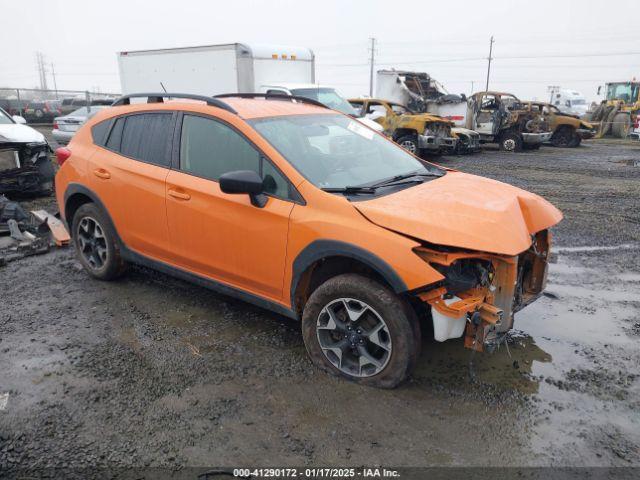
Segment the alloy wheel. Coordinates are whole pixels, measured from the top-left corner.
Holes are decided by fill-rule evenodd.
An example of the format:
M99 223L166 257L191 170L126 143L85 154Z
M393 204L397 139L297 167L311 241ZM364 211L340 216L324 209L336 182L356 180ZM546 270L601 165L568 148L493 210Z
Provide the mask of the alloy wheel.
M407 141L403 141L400 145L405 149L414 154L416 153L417 149L415 142L414 142L410 140L405 140Z
M359 300L351 298L340 298L330 302L321 311L316 322L316 331L319 344L325 356L334 366L347 375L358 377L367 377L375 375L384 369L390 359L392 348L391 336L387 325L377 311L369 305Z
M95 270L101 269L107 261L108 255L107 245L104 230L100 224L92 217L83 217L78 225L77 236L78 248L79 252L91 268Z
M510 151L514 151L516 147L516 141L513 139L509 138L509 139L504 140L503 145L505 150Z

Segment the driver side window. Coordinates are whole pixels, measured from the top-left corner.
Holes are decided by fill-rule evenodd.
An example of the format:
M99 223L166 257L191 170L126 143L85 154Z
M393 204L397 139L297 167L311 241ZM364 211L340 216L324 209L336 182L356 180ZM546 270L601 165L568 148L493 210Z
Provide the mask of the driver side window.
M221 175L228 172L240 170L252 170L259 174L265 182L265 193L278 197L286 199L290 198L288 181L260 152L241 135L230 127L216 120L199 116L185 114L182 123L180 151L180 170L204 178L217 181Z

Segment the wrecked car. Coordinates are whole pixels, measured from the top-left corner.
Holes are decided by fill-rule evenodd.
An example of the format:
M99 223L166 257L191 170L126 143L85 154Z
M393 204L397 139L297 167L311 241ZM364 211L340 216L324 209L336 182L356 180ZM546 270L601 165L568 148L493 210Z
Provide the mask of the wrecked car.
M553 146L560 147L578 147L582 140L593 138L596 134L596 129L590 123L580 119L578 116L563 113L555 106L545 102L528 101L523 103L524 108L536 115L541 114L552 133L550 142Z
M54 168L49 156L51 150L44 136L32 128L24 124L24 119L16 116L12 117L0 108L0 193L13 194L46 194L51 193L53 186Z
M524 149L537 149L543 143L551 139L551 134L543 116L526 110L520 100L510 93L485 91L476 93L468 98L464 95L449 94L442 85L426 73L390 70L379 70L377 76L376 95L402 104L415 111L432 113L453 121L456 127L463 127L478 133L482 143L497 143L501 149L508 151L518 151Z
M514 152L526 149L536 149L551 139L552 134L546 121L541 113L528 111L520 100L510 93L496 92L479 92L468 98L465 120L465 126L479 133L482 141L486 143L497 143L502 150Z
M349 103L360 112L360 116L373 120L383 127L384 133L405 149L416 155L430 154L441 154L455 151L457 140L451 130L452 122L432 114L417 114L400 104L377 99L361 98L363 99L350 99Z
M358 383L385 388L395 387L409 375L421 352L421 320L431 322L438 342L463 337L467 347L480 350L501 341L514 322L514 313L540 296L544 288L551 245L550 229L560 221L563 214L543 198L510 185L423 162L387 138L343 114L303 100L257 94L229 94L212 97L173 93L168 103L164 93L126 95L82 125L68 146L57 149L56 195L60 213L69 226L79 262L91 277L110 281L124 274L129 263L141 264L252 303L299 321L306 349L314 364L330 373Z

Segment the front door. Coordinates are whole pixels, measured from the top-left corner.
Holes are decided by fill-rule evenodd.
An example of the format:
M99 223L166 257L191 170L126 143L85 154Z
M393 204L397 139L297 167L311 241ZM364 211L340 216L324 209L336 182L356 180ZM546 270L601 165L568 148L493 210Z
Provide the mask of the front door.
M221 282L276 301L282 299L285 258L289 219L294 203L288 199L290 188L286 179L247 139L231 126L211 117L185 113L181 121L179 156L179 168L168 173L166 187L167 214L170 239L179 266ZM224 173L239 170L254 170L268 181L268 201L263 208L252 205L248 196L226 194L221 191L217 180Z
M479 133L485 135L494 135L494 127L499 108L499 99L490 93L482 96L477 114L476 115L475 130Z

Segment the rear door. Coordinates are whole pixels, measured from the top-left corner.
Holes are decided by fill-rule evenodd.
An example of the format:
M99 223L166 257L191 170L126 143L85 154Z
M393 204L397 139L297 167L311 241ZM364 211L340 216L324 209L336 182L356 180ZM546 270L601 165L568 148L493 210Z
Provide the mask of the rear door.
M169 170L173 133L176 113L167 111L130 114L113 119L109 135L103 148L97 148L89 163L88 175L92 182L91 187L105 205L115 224L117 231L127 247L146 256L162 260L170 259L165 199L165 182Z
M232 126L212 117L185 113L179 123L179 148L174 150L178 168L171 171L167 178L167 213L170 238L176 260L183 268L273 300L281 300L282 294L289 217L294 205L291 186L283 175L251 142ZM263 208L252 205L248 195L232 195L221 192L217 179L224 173L239 170L254 170L267 180L269 199Z

